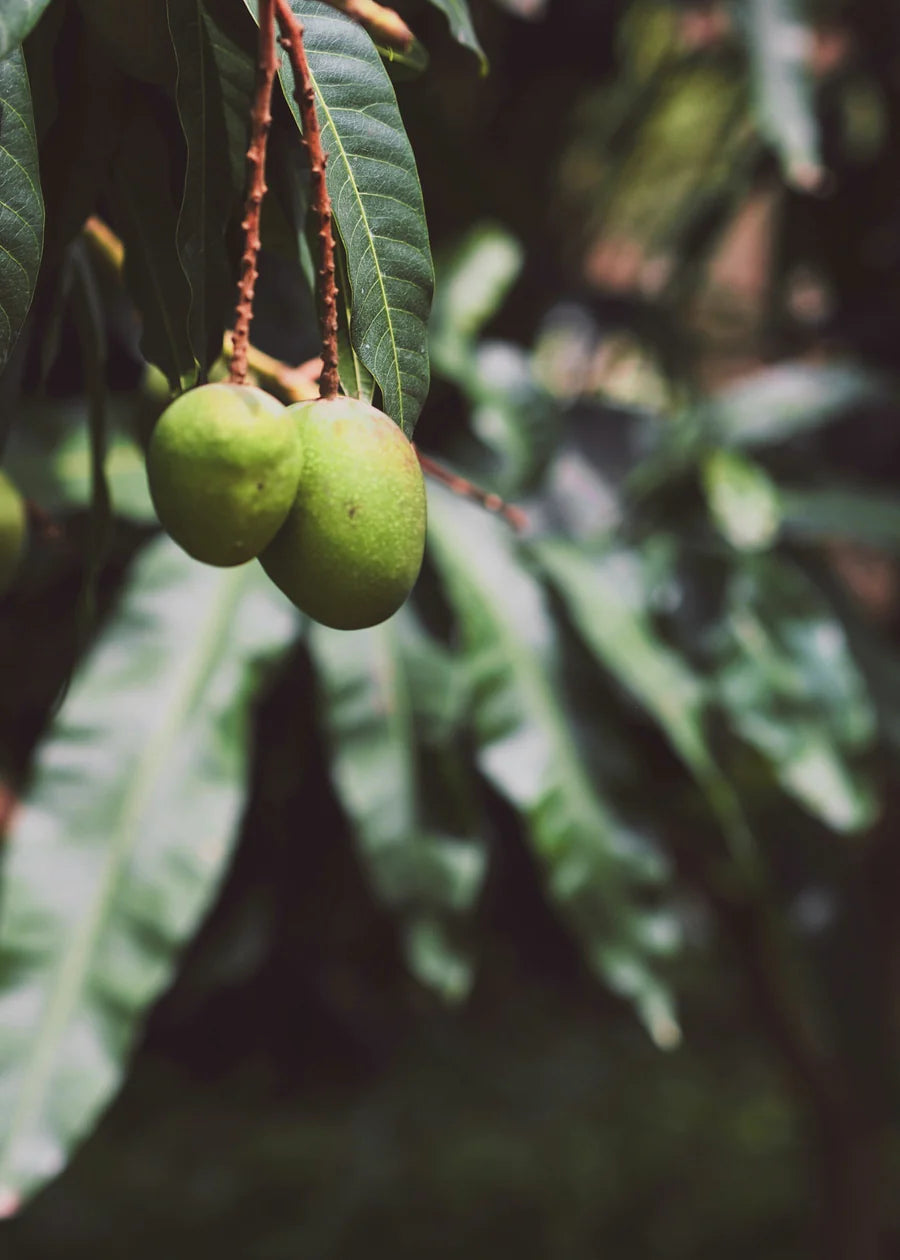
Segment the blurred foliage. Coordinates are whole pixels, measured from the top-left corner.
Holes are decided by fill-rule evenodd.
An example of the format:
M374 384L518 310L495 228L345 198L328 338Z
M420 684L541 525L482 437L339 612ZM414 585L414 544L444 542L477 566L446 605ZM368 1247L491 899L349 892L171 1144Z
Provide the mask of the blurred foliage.
M1 381L8 470L53 525L36 532L20 581L3 603L0 753L7 782L24 796L9 831L0 922L0 1101L0 1206L3 1213L53 1175L114 1091L143 1018L148 1020L127 1088L66 1174L5 1231L15 1260L94 1254L296 1256L507 1254L528 1257L897 1256L899 885L896 760L900 737L900 451L895 347L900 331L898 18L870 0L834 5L758 0L727 6L655 2L411 3L403 9L431 60L383 62L363 32L307 3L321 68L334 30L361 54L344 88L371 94L399 157L406 246L423 234L414 152L438 264L430 331L432 386L416 440L527 511L523 533L439 488L431 490L427 564L410 605L383 627L348 636L305 625L296 643L282 607L263 607L250 570L218 581L153 539L141 449L171 386L217 370L242 164L238 121L249 86L246 13L168 4L179 57L210 52L205 82L151 86L98 50L72 4L52 3L26 44L47 205L48 247L31 318ZM415 413L428 378L371 352L401 306L403 258L353 243L374 224L379 191L359 150L346 148L338 170L346 284L341 369L345 389ZM294 362L315 351L303 169L291 167L292 117L279 104L272 134L277 163L253 334L262 348ZM70 129L93 110L82 83L99 56L104 96L130 105L91 123L94 161L68 163ZM125 243L125 279L77 230L90 209L109 217ZM81 50L67 74L69 113L47 89L60 37ZM429 279L419 258L407 328L418 346ZM358 97L336 137L372 140ZM372 310L357 304L372 268L389 281ZM259 654L281 661L261 691L249 690ZM208 108L221 134L209 159L199 128ZM195 931L173 989L149 1011Z

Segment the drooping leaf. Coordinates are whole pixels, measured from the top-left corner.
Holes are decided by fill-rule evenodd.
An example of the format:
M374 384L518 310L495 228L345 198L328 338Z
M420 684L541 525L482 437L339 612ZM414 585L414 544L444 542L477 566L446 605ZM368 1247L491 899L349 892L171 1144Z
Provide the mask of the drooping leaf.
M4 59L10 53L17 49L37 23L49 4L49 0L4 0L3 6L0 10L0 59Z
M178 253L191 293L186 325L201 378L221 352L222 338L234 301L234 281L225 243L225 230L230 216L240 202L252 86L252 62L211 19L201 0L166 0L169 25L178 61L176 100L187 147L187 166L177 232Z
M900 552L900 505L895 497L860 489L833 487L818 489L790 489L781 487L780 492L781 509L786 533L792 538L819 540L843 538L894 553Z
M345 247L352 293L351 339L355 350L380 387L385 411L411 436L429 386L427 327L433 281L430 248L415 160L398 109L393 87L374 45L360 25L314 0L292 0L293 11L303 24L305 45L315 89L324 150L328 153L327 180L336 221ZM281 57L281 80L299 126L292 73L287 57ZM255 0L244 0L255 17Z
M149 113L136 116L127 128L112 171L112 194L116 227L125 247L124 267L130 294L143 320L141 347L144 356L164 373L174 391L189 385L195 370L193 349L184 314L190 307L191 290L179 260L176 239L178 212L170 194L169 157L164 139Z
M313 625L308 638L323 703L322 713L330 749L332 775L338 796L355 832L362 857L379 897L403 915L409 964L424 981L437 986L446 998L459 998L467 992L472 979L469 959L451 944L452 919L473 907L485 873L485 846L457 810L451 822L436 815L420 784L421 743L434 742L436 700L454 694L451 662L437 644L427 638L406 609L385 624L350 635ZM440 727L444 754L452 757L452 735Z
M131 1044L148 1005L168 982L180 950L210 903L226 866L241 815L248 755L248 717L256 664L288 643L294 620L254 566L220 571L196 564L168 541L160 538L136 562L119 607L81 668L39 754L31 785L7 843L0 922L0 1020L5 1028L0 1051L0 1210L6 1216L59 1170L118 1085Z
M522 816L537 857L545 871L549 891L580 937L589 962L613 989L631 1000L659 1044L671 1044L679 1038L668 991L653 967L657 944L639 897L663 872L662 860L646 848L600 798L584 764L563 703L556 631L541 587L517 557L507 527L444 491L433 489L429 499L429 543L460 625L472 694L472 710L481 771Z
M15 48L0 59L0 241L0 373L4 368L12 348L19 334L32 301L42 254L44 218L36 142L28 77L21 49ZM3 36L3 20L0 16L0 44ZM23 6L19 17L23 21L27 6ZM18 10L13 8L12 19Z
M458 42L472 51L478 56L482 72L487 72L488 64L486 56L476 34L467 0L431 0L432 3L446 15L453 36Z
M735 575L729 587L727 614L717 635L717 697L736 732L764 756L781 786L835 831L848 832L866 828L878 813L878 801L864 772L851 759L870 745L877 727L874 706L850 650L843 627L811 582L797 568L771 556L759 557Z
M719 394L703 411L701 420L712 438L726 444L749 446L778 443L828 424L860 404L889 401L894 394L890 384L876 374L849 364L813 365L801 363L785 363L756 373Z
M815 111L811 68L809 63L812 32L798 0L749 0L739 11L746 25L757 123L761 132L776 150L787 178L802 188L814 187L822 177L820 137Z
M536 543L534 549L542 568L560 594L581 637L599 661L661 727L672 746L701 787L730 844L733 857L743 865L753 861L749 847L752 843L737 797L717 763L703 729L708 690L677 653L657 637L648 618L646 592L638 558L629 552L612 550L596 556L568 542L549 540Z

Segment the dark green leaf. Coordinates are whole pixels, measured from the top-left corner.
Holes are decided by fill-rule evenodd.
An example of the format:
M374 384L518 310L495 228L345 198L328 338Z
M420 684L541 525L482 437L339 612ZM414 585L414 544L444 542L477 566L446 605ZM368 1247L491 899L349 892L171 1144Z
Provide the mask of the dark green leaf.
M4 58L21 44L29 33L33 29L48 6L50 0L4 0L0 18L0 59Z
M488 67L487 59L475 32L467 0L432 0L430 1L446 15L454 39L477 54L483 74Z
M184 314L190 307L191 290L179 260L176 242L178 214L170 193L169 158L163 137L149 114L136 117L123 135L123 143L113 167L112 192L116 226L125 247L125 271L129 292L143 319L141 350L148 361L158 366L176 392L190 383L196 369L190 336Z
M388 75L369 36L354 22L314 0L292 0L292 8L304 26L306 50L314 83L324 149L328 152L327 179L337 224L346 249L352 294L351 338L355 350L380 387L385 411L411 436L429 386L427 328L433 279L429 242L417 170ZM290 63L283 57L281 72L284 88L299 124ZM255 17L255 2L244 0Z
M821 540L826 539L847 538L866 545L895 553L900 551L900 505L895 497L874 494L869 490L834 487L826 489L780 489L780 499L785 531L791 537Z
M632 1000L657 1042L670 1045L679 1038L667 989L655 973L652 957L661 943L650 924L653 918L639 907L640 892L663 875L662 861L602 802L584 764L564 706L557 636L541 587L519 561L509 529L493 518L442 490L434 489L429 496L429 542L461 628L473 698L473 712L480 768L491 783L521 814L538 858L545 869L549 890L580 936L589 961L612 988Z
M162 538L139 558L117 611L79 672L38 757L32 784L7 844L0 936L0 1016L5 1031L0 1052L0 1206L7 1215L62 1167L72 1147L86 1133L120 1081L125 1060L146 1007L168 983L180 949L210 904L230 855L242 810L248 754L248 716L257 660L283 647L293 634L294 620L255 566L221 571L200 565Z
M44 217L35 134L28 78L21 49L15 49L0 60L0 254L0 373L5 366L13 345L19 335L33 297L42 253ZM0 38L4 20L0 19Z
M200 0L167 0L169 25L178 61L176 100L187 147L187 167L177 233L178 254L192 294L186 324L201 378L222 351L222 337L235 299L235 283L225 245L225 229L231 214L240 203L249 120L252 63L209 17Z

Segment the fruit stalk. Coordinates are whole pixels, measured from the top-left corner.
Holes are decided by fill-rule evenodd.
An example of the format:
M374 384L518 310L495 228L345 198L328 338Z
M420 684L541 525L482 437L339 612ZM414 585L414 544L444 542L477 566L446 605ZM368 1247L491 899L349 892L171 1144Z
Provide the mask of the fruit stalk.
M243 222L244 242L234 326L230 378L233 384L246 385L250 322L253 316L253 300L258 271L258 254L260 247L260 222L263 199L267 190L265 179L265 166L267 142L272 117L271 102L274 79L277 72L277 60L275 40L275 0L259 0L259 30L257 82L251 120L251 139L247 154L248 164L248 188Z
M485 490L463 477L453 472L438 461L417 450L418 458L423 471L427 475L447 486L453 493L477 503L486 510L501 516L519 533L527 527L528 519L524 511L516 506L509 504L498 495Z
M303 137L310 163L313 208L319 222L321 327L323 365L319 386L320 398L331 400L337 397L339 389L337 344L338 330L337 292L335 276L335 250L332 221L332 210L325 177L326 156L322 147L320 130L315 104L315 93L303 43L303 28L291 9L289 0L275 0L277 17L282 36L281 43L288 53L294 74L295 86L294 94L300 113Z

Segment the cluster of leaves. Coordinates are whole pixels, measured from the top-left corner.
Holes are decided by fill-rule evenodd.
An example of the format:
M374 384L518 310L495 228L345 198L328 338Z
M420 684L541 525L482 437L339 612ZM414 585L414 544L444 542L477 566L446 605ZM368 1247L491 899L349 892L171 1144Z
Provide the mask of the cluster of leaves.
M430 491L427 569L411 603L386 625L349 636L299 624L252 570L206 571L158 537L144 545L38 749L5 857L0 940L0 1211L9 1211L57 1172L117 1085L140 1022L217 891L239 830L250 758L250 708L260 664L281 656L299 632L315 676L333 783L374 889L401 921L411 971L450 1000L467 994L475 971L466 929L491 861L488 789L514 810L554 905L597 976L634 1006L658 1045L673 1046L681 1035L667 974L687 922L674 873L686 844L729 868L732 883L757 893L766 879L759 822L793 799L798 832L864 832L880 810L870 753L900 733L879 679L897 680L897 662L833 583L820 542L843 530L896 549L897 508L831 479L824 488L795 473L805 440L844 411L891 396L884 382L850 366L781 365L700 403L660 384L666 405L616 405L568 384L573 344L601 340L585 312L556 312L530 349L483 336L522 267L521 247L502 229L483 227L444 262L431 319L431 362L444 391L461 401L468 423L446 440L459 462L526 506L531 526L517 539L505 523L438 488ZM170 0L161 63L134 65L135 40L115 49L98 0L15 5L0 21L0 150L16 168L0 227L7 358L37 282L41 220L37 148L48 206L48 300L37 308L44 359L50 358L60 303L71 296L89 367L85 425L39 398L16 406L6 463L46 509L90 512L88 571L102 564L110 515L144 537L152 524L133 416L143 397L104 399L104 277L77 234L85 214L101 208L124 242L127 292L142 318L141 352L178 389L204 377L217 360L232 293L253 55L253 22L216 0ZM361 28L314 0L293 0L306 29L345 269L342 378L348 393L372 394L410 434L428 389L429 248L415 166L380 52ZM757 1L743 35L750 72L715 119L751 125L745 84L756 81L762 106L752 138L772 141L790 177L819 165L809 83L771 27L793 19L790 5ZM304 183L287 66L275 123L265 243L311 284ZM651 208L628 199L640 181L618 166L612 208L632 229ZM462 43L477 44L462 0L441 6ZM63 42L75 85L66 111L55 76ZM654 371L642 360L636 374L643 390ZM671 82L667 57L648 71ZM31 125L28 74L35 92L37 127ZM685 233L703 210L692 198Z

